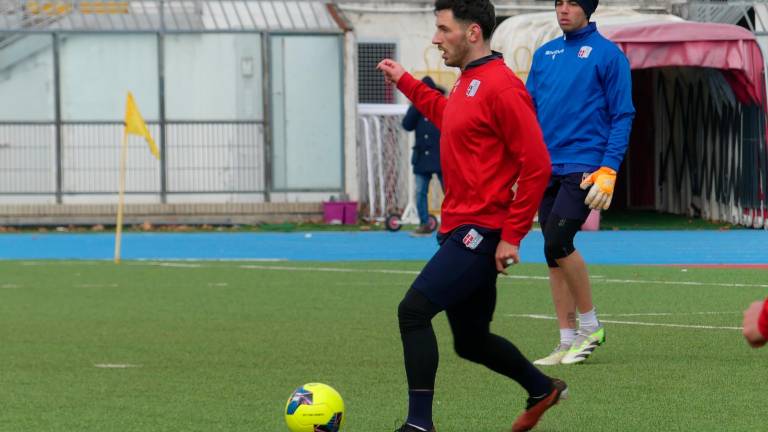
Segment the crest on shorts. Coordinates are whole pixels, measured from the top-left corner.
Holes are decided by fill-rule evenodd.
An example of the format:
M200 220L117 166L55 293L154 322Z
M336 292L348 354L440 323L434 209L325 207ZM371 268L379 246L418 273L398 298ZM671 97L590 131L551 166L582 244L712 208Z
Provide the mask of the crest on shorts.
M466 234L462 241L464 245L468 248L472 250L476 249L483 240L483 236L479 233L473 228Z

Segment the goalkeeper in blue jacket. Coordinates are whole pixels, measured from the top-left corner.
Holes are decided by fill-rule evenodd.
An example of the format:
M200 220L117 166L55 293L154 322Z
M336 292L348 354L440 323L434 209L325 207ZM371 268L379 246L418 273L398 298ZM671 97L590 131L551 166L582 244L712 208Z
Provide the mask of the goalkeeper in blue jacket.
M599 33L595 23L589 20L599 0L555 0L555 10L563 36L546 43L535 52L531 69L526 85L534 101L537 114L552 163L552 174L539 210L539 219L545 239L545 254L549 268L549 277L553 300L560 328L560 341L551 354L534 362L539 365L570 364L584 362L605 339L605 329L596 316L586 264L572 242L592 209L607 209L611 202L616 175L627 148L631 126L635 112L632 101L631 74L628 60L619 48Z

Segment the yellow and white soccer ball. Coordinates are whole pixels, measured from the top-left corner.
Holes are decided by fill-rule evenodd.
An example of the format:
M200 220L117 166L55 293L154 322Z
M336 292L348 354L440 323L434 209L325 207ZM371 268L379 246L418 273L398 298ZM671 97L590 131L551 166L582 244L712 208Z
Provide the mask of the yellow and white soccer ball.
M344 422L344 403L339 393L329 385L318 383L308 383L294 391L287 402L285 410L285 419L290 432L339 432Z

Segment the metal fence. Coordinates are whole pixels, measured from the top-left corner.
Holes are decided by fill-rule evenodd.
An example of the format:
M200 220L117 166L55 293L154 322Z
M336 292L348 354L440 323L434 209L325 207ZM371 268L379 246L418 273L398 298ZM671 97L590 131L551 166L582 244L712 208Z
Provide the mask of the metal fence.
M57 162L55 141L57 130L55 125L13 124L0 124L0 194L54 194L56 190ZM18 142L25 142L24 146L13 145Z
M264 127L262 122L187 122L181 123L165 123L165 158L161 162L152 157L144 143L137 139L129 145L126 192L147 194L188 193L261 193L265 192ZM119 147L123 132L123 123L25 124L0 123L0 194L13 195L30 195L109 194L117 192L118 180ZM158 137L161 129L158 123L149 123L151 135ZM61 135L61 145L57 145L57 135Z
M62 35L88 33L109 34L155 34L157 38L158 85L159 115L147 122L151 133L160 147L162 156L160 161L153 158L140 138L129 138L126 193L158 195L163 203L169 194L262 194L267 201L272 187L270 114L273 107L270 97L270 34L332 35L341 33L331 5L321 0L289 1L252 0L179 1L171 0L91 1L61 0L24 1L0 0L0 50L6 49L17 57L8 56L2 68L14 68L13 58L29 59L29 55L20 57L17 42L32 33L53 35L52 52L55 117L33 121L15 119L0 121L0 198L24 195L61 203L66 196L112 194L118 190L119 147L123 136L123 123L113 116L108 116L109 121L69 121L62 115L59 60ZM164 65L163 42L168 34L198 34L248 33L261 35L261 56L242 68L257 62L264 69L248 73L263 75L262 100L256 110L263 114L230 117L197 118L193 121L176 121L165 118ZM5 72L0 69L0 84ZM1 95L4 103L13 103Z

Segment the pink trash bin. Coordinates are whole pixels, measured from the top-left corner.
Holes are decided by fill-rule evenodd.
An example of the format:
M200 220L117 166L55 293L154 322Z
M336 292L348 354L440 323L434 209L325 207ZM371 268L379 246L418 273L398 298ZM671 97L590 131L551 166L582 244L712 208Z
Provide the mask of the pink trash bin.
M325 224L348 224L352 225L357 223L357 202L351 201L331 201L329 202L323 202L324 220Z

